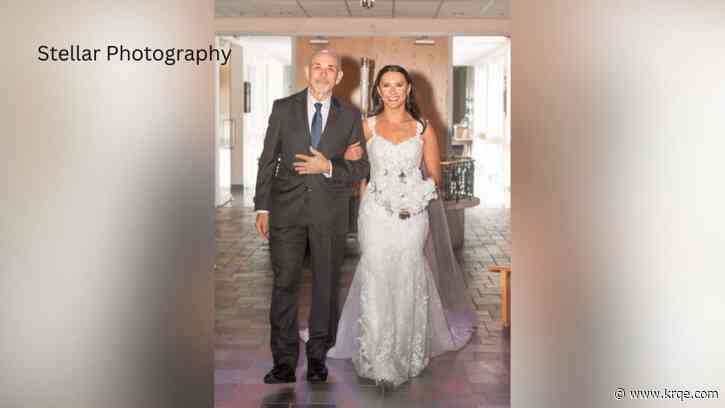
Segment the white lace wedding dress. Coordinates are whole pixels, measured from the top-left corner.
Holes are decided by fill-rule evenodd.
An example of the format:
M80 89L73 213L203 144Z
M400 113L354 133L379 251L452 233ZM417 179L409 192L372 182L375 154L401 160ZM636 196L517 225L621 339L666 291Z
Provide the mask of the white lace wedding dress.
M418 125L416 134L396 145L375 132L375 118L369 118L368 123L373 134L367 145L371 169L371 178L359 208L358 233L361 255L341 316L336 345L327 353L330 358L351 358L358 375L380 382L392 383L395 387L422 372L431 357L457 348L470 337L470 330L458 340L449 327L430 267L424 255L424 247L429 231L428 203L437 196L432 179L423 179L420 168L423 148L422 126Z

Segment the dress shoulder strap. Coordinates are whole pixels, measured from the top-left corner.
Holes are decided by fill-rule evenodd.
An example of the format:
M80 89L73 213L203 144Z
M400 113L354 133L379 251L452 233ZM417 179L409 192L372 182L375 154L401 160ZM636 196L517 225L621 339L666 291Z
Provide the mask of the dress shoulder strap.
M376 117L374 116L369 116L371 117L367 117L366 120L372 136L371 137L376 135L375 127L376 125Z
M368 125L371 129L372 130L374 129L376 122L376 117L374 116L370 116L366 118Z

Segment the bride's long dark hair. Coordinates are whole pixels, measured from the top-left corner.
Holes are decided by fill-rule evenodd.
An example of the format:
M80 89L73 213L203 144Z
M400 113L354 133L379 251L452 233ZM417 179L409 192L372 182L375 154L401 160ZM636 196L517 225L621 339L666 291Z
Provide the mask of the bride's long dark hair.
M419 108L415 98L415 87L412 78L406 69L398 65L387 65L379 70L373 85L372 96L372 107L367 116L375 116L381 113L384 109L383 101L378 89L382 77L385 73L392 72L397 72L402 74L407 82L410 86L410 92L406 97L405 106L405 110L417 121L423 126L424 131L428 124L423 119Z

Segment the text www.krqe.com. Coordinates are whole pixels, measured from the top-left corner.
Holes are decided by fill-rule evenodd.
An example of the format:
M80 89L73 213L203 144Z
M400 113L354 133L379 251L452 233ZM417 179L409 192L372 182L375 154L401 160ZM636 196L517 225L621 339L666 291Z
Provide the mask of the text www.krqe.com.
M615 400L626 400L624 399L639 400L666 399L679 400L681 401L697 399L719 399L719 391L713 390L694 390L670 389L666 388L658 389L626 389L622 387L618 387L614 393Z

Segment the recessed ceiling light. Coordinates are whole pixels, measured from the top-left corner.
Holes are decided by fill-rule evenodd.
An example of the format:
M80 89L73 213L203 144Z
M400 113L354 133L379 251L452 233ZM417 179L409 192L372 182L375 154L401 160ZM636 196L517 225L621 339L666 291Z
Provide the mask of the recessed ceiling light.
M414 42L415 45L435 45L435 40L431 39L428 37L419 37L421 38L417 38Z
M329 42L329 40L324 37L320 36L317 36L317 37L310 39L309 42L311 44L328 44Z

